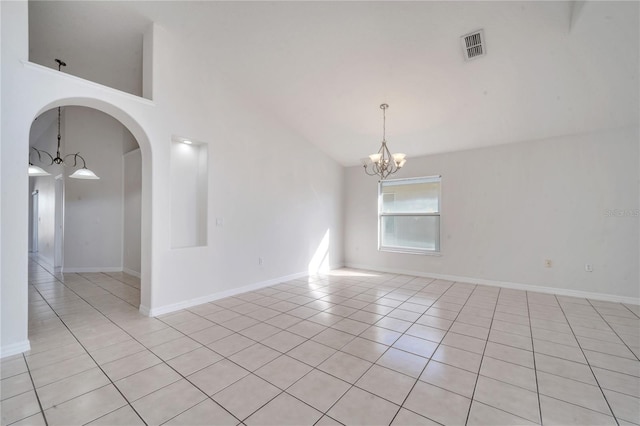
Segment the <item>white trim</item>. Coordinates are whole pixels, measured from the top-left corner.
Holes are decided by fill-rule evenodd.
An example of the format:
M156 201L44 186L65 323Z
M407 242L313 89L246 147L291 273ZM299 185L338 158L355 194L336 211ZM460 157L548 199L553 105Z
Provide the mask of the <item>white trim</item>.
M23 341L3 346L0 349L0 358L3 358L22 353L30 350L30 343L28 339Z
M120 267L63 267L61 272L68 273L91 273L112 272L122 272L124 268Z
M141 273L128 268L122 268L122 272L135 277L140 278L141 278Z
M441 274L392 268L376 267L369 265L346 263L346 267L350 268L381 272L392 273L447 280L452 281L491 286L495 286L504 288L535 292L553 294L561 296L565 296L629 304L640 305L640 298L601 293L590 292L561 288L541 286L529 284L517 283L452 275Z
M37 259L37 263L41 266L48 272L52 274L56 274L55 269L52 263L50 263L49 259L46 258L38 252L39 253L33 253L35 254Z
M308 276L308 271L306 271L271 279L247 285L218 292L209 295L187 300L172 304L156 307L148 307L140 305L139 311L144 315L153 317L169 313L194 306L237 295L243 293L256 290L273 285L278 284L295 279Z

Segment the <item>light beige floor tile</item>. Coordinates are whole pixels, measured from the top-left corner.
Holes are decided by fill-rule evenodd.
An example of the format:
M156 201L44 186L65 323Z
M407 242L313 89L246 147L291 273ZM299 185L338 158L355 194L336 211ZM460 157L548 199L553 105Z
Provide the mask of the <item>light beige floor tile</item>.
M11 376L5 379L2 379L0 386L0 399L4 400L23 393L33 389L33 385L29 373L22 373L17 375Z
M286 329L296 324L301 322L301 319L297 317L285 314L279 314L279 315L271 318L265 321L267 323L275 326L282 329Z
M546 355L537 353L535 354L536 370L548 373L583 382L593 385L597 385L591 369L588 365Z
M309 340L296 347L287 353L287 355L314 367L324 361L336 352L336 350L316 342Z
M364 311L358 311L352 315L348 318L350 319L362 322L369 324L373 324L383 318L383 316L375 313Z
M415 383L416 379L386 368L374 365L354 384L358 387L376 395L392 402L396 404L401 405Z
M269 337L261 341L261 343L267 346L280 352L284 353L292 349L307 340L305 338L287 331L280 331L280 332Z
M103 416L121 407L126 405L126 401L113 385L107 385L44 411L49 425L61 425L65 426L85 424Z
M166 361L188 352L190 352L203 346L189 337L182 337L156 346L150 347L151 351L160 358Z
M417 414L404 408L401 408L391 424L393 426L436 426L440 424L427 418Z
M313 425L323 414L304 403L285 393L282 393L252 415L244 422L247 426L256 425L290 426Z
M264 345L258 343L228 357L229 359L244 368L250 371L254 371L259 368L278 357L282 354L281 353Z
M281 389L286 389L310 371L312 370L312 367L286 355L282 355L274 360L255 371L255 374Z
M1 425L7 425L13 423L40 412L40 408L34 390L30 390L26 392L0 401L0 407Z
M362 333L361 333L359 337L374 341L383 344L387 345L391 345L397 341L402 334L399 332L393 331L385 328L379 327L374 325L370 327Z
M483 354L486 344L486 340L480 339L451 332L448 332L442 341L442 344L464 350L472 352L479 354Z
M150 394L136 401L132 404L134 408L140 415L147 424L161 424L201 402L208 397L186 380L182 379Z
M365 391L354 387L349 390L326 414L346 425L389 425L400 407Z
M178 324L172 325L174 328L183 333L188 335L202 330L207 328L213 325L212 322L204 318L198 317L199 318L192 319L185 322L182 322Z
M163 387L179 380L181 376L165 364L159 364L129 376L114 383L129 402L132 402Z
M204 345L207 345L232 334L233 332L221 326L217 325L212 326L189 334L189 337L198 342Z
M560 426L573 425L579 426L590 425L616 425L616 421L613 417L559 400L542 395L540 395L540 403L543 423L546 425L556 425Z
M40 412L38 413L11 424L11 426L46 426L46 423L42 413Z
M616 418L631 422L640 424L640 399L624 394L605 389L604 392L607 400L611 407Z
M486 356L516 364L529 368L534 368L533 352L528 351L521 349L492 342L488 342L484 354Z
M455 333L465 335L471 337L478 338L483 340L487 340L489 333L489 328L481 327L476 325L472 325L467 323L462 323L456 320L451 327L449 331Z
M550 374L543 372L537 372L539 392L544 395L600 412L607 415L612 415L600 388L581 382Z
M455 367L432 360L429 363L420 377L420 380L442 388L469 398L472 397L477 378L477 374Z
M447 331L453 323L453 321L442 318L435 317L428 314L424 314L417 319L416 323L436 328Z
M98 364L101 365L145 350L145 347L132 338L127 340L111 345L105 347L91 352L91 355Z
M218 426L235 425L240 422L219 405L210 399L206 399L200 403L168 421L165 425L184 426L182 425L197 426Z
M328 312L320 312L308 318L309 321L323 325L328 327L342 320L344 318L340 316L332 314ZM363 310L359 312L364 312ZM372 314L375 315L377 314Z
M483 357L480 373L481 375L505 382L517 386L527 389L534 392L537 392L536 378L535 370L515 364L489 357Z
M72 358L34 370L31 370L31 376L37 389L38 388L70 376L96 367L95 363L88 354L84 354Z
M24 357L20 355L9 359L3 359L0 364L0 376L2 379L10 377L15 375L24 373L28 371L26 363Z
M492 329L489 335L489 341L530 351L532 351L533 347L531 338L519 335L496 330Z
M236 417L243 420L280 393L280 389L272 385L255 375L250 374L228 387L214 395L213 399L221 405Z
M224 359L189 376L188 379L209 396L213 395L218 392L249 374L249 372L231 361Z
M539 407L537 394L528 390L482 376L478 377L474 399L483 403L536 423L540 423L539 412Z
M105 375L98 367L92 369L66 378L42 387L38 389L38 396L43 409L45 410L55 405L60 404L83 394L104 386L110 383L109 379Z
M376 362L376 364L389 368L415 378L419 377L429 359L400 350L393 348L389 348Z
M25 357L30 370L34 370L79 356L86 353L85 349L78 342L74 341L72 343L64 345L48 350L40 352L34 355L29 355Z
M511 414L493 407L480 403L477 401L473 401L471 407L467 424L470 426L474 425L481 426L501 426L524 425L532 425L537 424L520 417L515 416Z
M460 368L464 369L473 373L477 373L479 370L482 356L478 354L447 346L441 345L434 354L432 358L433 360Z
M586 360L581 349L576 346L570 346L537 339L534 339L533 343L535 352L564 359L575 362L586 364Z
M327 410L350 388L349 384L323 372L318 370L313 370L289 388L287 392L317 409L323 412Z
M464 424L466 419L471 400L467 398L421 381L418 381L405 402L404 407L421 415L442 424Z
M621 373L632 375L636 377L640 377L640 362L629 359L591 351L584 351L590 365L593 366L611 370Z
M400 337L392 346L393 347L402 350L427 358L431 357L438 346L438 344L434 342L422 339L417 337L411 336L405 334Z
M255 341L248 338L237 333L236 333L211 343L206 346L220 354L226 357L230 356L256 343Z
M356 337L352 334L330 328L323 331L313 337L312 336L312 340L325 345L333 348L337 350L340 349Z
M221 356L210 349L206 347L201 347L192 351L176 357L168 361L167 363L182 375L187 376L212 364L221 360L223 356Z
M356 338L344 346L341 350L342 351L366 360L370 362L375 362L382 354L386 352L389 347L369 340L358 337Z
M342 426L342 423L341 423L334 419L326 415L325 415L313 426Z
M118 360L105 364L101 367L109 377L114 382L141 371L158 364L162 362L158 357L148 350L144 350L135 354L127 356Z
M605 389L612 390L632 396L640 399L640 378L633 376L612 371L596 367L593 367L593 371L598 380L600 386Z
M256 341L260 342L281 331L278 327L264 323L259 323L241 331L240 333L246 337L250 338Z
M145 426L144 422L129 405L126 405L89 423L89 425L94 426Z
M369 362L342 352L337 352L317 367L317 368L342 380L352 383L356 382L372 364Z
M411 327L412 323L407 321L397 319L389 317L385 317L376 323L375 326L380 327L391 330L396 332L403 333L407 331Z
M150 347L159 345L179 338L185 335L176 330L172 328L165 328L160 330L156 331L136 337L137 340L146 347Z

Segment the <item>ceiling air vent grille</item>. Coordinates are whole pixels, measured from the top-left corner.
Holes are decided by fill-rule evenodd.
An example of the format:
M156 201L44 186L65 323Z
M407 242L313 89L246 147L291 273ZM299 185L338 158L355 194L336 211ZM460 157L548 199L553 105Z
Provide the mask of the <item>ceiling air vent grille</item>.
M461 37L462 46L465 60L470 60L486 55L485 39L483 30L479 30L468 34Z

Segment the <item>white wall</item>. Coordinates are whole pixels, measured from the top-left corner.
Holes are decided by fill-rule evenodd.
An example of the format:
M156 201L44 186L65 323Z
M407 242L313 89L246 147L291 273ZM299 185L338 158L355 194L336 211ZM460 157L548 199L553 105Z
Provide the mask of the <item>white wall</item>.
M123 196L124 200L123 213L123 256L122 265L125 272L139 276L141 272L141 192L142 184L141 153L138 148L123 155L123 167L124 171L123 184Z
M123 165L122 161L123 147L133 136L116 120L100 111L82 107L64 107L65 130L63 134L66 154L79 152L87 162L87 167L95 172L100 178L99 180L83 180L67 178L73 169L65 169L65 220L64 243L64 272L83 271L106 271L122 269L123 225Z
M256 285L262 285L307 272L314 258L324 257L323 248L334 267L342 263L343 190L344 182L343 168L299 135L280 124L271 112L249 101L240 88L231 85L208 64L200 62L199 47L178 39L157 27L153 28L153 102L27 62L27 2L2 2L2 141L11 140L1 146L2 200L11 199L12 204L2 203L2 282L1 319L3 356L27 348L27 256L28 180L26 174L28 134L33 119L43 111L67 103L100 109L115 117L129 129L140 145L142 157L142 199L141 310L156 314ZM170 147L172 135L184 135L209 143L207 246L172 250L170 242L171 208ZM90 161L99 176L103 171L101 164ZM222 226L214 226L217 218L222 219ZM258 256L264 259L263 265L258 265Z
M52 176L29 177L29 203L31 203L31 193L35 190L39 190L38 203L38 257L45 266L52 268L54 264L55 210L55 176L63 172L61 166L46 166L48 158L45 154L42 159L45 163L40 162L36 153L32 151L30 159L33 164L42 167L49 172ZM55 154L57 142L57 108L44 113L34 121L30 131L30 146ZM31 246L32 237L31 233L32 227L32 208L30 204L30 212L28 224L29 232L28 240Z
M638 236L639 220L636 212L639 207L639 128L626 128L601 133L573 136L409 159L399 178L442 174L442 199L441 256L427 256L381 252L377 251L377 184L376 179L365 175L361 167L348 168L346 174L346 217L345 262L350 266L424 274L447 275L464 279L523 284L635 298L640 297ZM607 215L613 209L629 212L620 217ZM552 268L545 268L544 259L552 259ZM593 264L593 272L585 272L586 263Z

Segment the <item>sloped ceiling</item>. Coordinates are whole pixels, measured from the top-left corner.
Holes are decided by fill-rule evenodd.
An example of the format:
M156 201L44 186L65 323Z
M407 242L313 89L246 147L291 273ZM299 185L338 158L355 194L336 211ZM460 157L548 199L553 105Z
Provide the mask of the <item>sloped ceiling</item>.
M639 2L267 2L130 2L30 2L31 60L51 66L53 53L81 59L86 63L128 70L118 78L132 78L141 62L141 33L152 20L180 39L198 62L207 64L264 111L345 165L356 165L362 157L378 149L382 134L382 119L379 103L388 102L387 137L391 151L414 156L635 125L639 125ZM463 34L482 28L486 32L487 56L468 62L463 61L460 38ZM68 40L91 40L91 43L72 43ZM106 84L128 86L128 82Z

